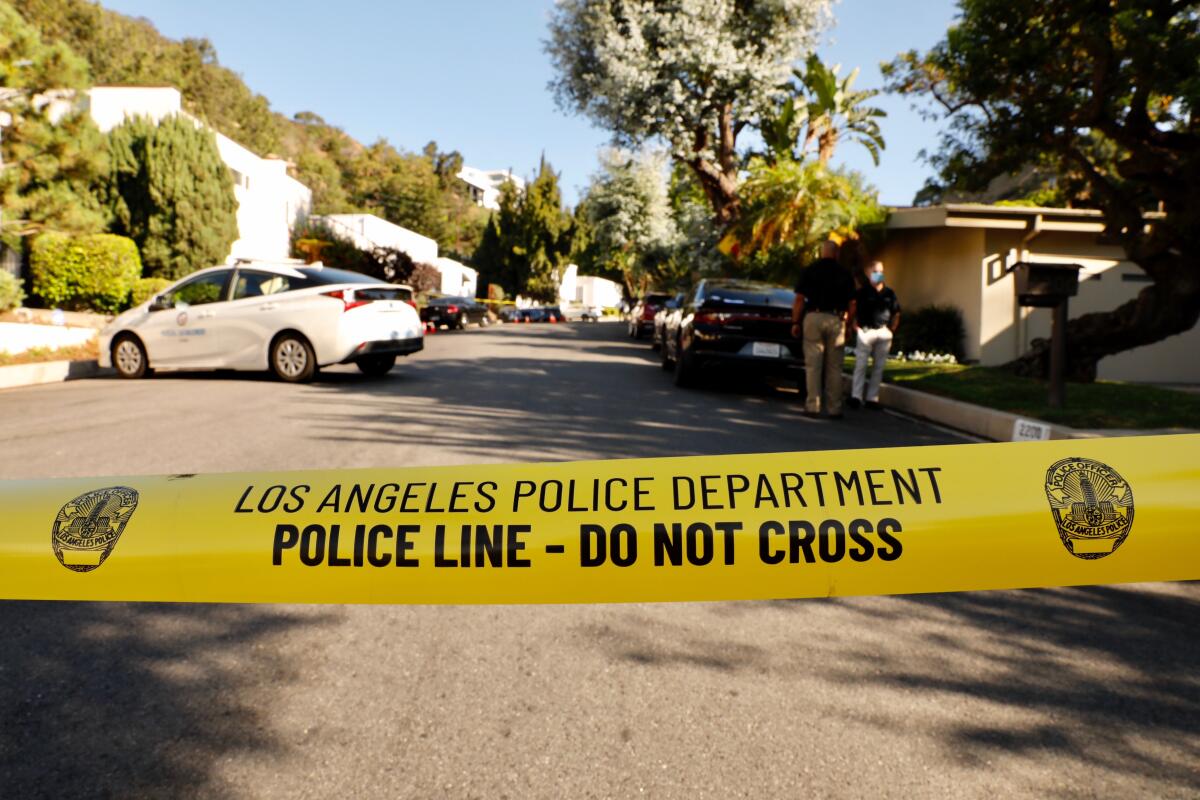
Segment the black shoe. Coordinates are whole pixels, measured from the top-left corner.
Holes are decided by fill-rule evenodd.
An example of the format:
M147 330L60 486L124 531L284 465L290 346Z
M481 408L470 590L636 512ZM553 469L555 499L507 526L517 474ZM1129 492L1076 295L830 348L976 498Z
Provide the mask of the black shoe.
M867 401L864 406L869 410L878 411L882 410L882 407L878 401Z
M850 397L847 401L847 406L851 409L858 410L862 405L862 401L855 397Z

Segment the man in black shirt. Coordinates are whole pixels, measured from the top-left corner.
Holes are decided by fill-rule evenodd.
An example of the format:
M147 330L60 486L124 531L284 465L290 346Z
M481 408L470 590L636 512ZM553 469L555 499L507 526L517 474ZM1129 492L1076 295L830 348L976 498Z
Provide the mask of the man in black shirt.
M893 337L900 320L900 305L894 291L885 284L883 263L875 261L867 271L869 282L857 291L854 325L856 334L855 361L850 407L857 408L865 400L866 408L879 410L878 396L884 368ZM869 383L865 380L869 357L872 361Z
M838 246L834 241L827 241L822 245L821 258L804 270L796 287L796 295L792 312L792 337L803 338L807 393L804 410L807 416L815 416L822 411L831 418L841 418L844 346L849 324L855 313L855 293L853 277L837 262Z

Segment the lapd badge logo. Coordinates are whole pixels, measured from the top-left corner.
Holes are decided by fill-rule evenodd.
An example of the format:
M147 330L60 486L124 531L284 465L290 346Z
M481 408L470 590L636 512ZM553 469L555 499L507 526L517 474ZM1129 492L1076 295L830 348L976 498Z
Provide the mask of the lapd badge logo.
M66 503L59 511L54 523L52 533L53 550L60 563L68 569L78 572L89 572L100 567L112 552L118 540L137 507L139 496L135 489L119 486L100 489L83 494Z
M1092 459L1073 457L1057 461L1047 470L1045 488L1052 513L1062 542L1067 551L1078 558L1090 560L1102 558L1115 552L1130 534L1134 516L1134 503L1131 486L1111 466Z

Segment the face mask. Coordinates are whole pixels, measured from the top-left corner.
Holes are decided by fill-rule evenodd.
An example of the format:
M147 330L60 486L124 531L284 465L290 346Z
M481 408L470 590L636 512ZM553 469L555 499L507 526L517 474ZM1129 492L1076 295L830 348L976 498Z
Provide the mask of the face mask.
M878 285L883 283L884 278L884 274L881 272L874 272L869 274L869 278L870 282L874 285Z

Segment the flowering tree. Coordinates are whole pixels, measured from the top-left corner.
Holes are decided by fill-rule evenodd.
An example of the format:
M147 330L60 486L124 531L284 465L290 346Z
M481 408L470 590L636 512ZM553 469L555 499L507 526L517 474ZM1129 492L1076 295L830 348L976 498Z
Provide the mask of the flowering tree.
M559 74L550 84L562 109L583 113L612 132L617 144L633 147L656 137L666 143L674 157L687 164L694 172L709 201L718 224L728 224L739 215L737 139L742 130L783 100L793 64L809 52L828 14L830 0L679 0L670 4L633 0L559 0L551 18L547 50Z

